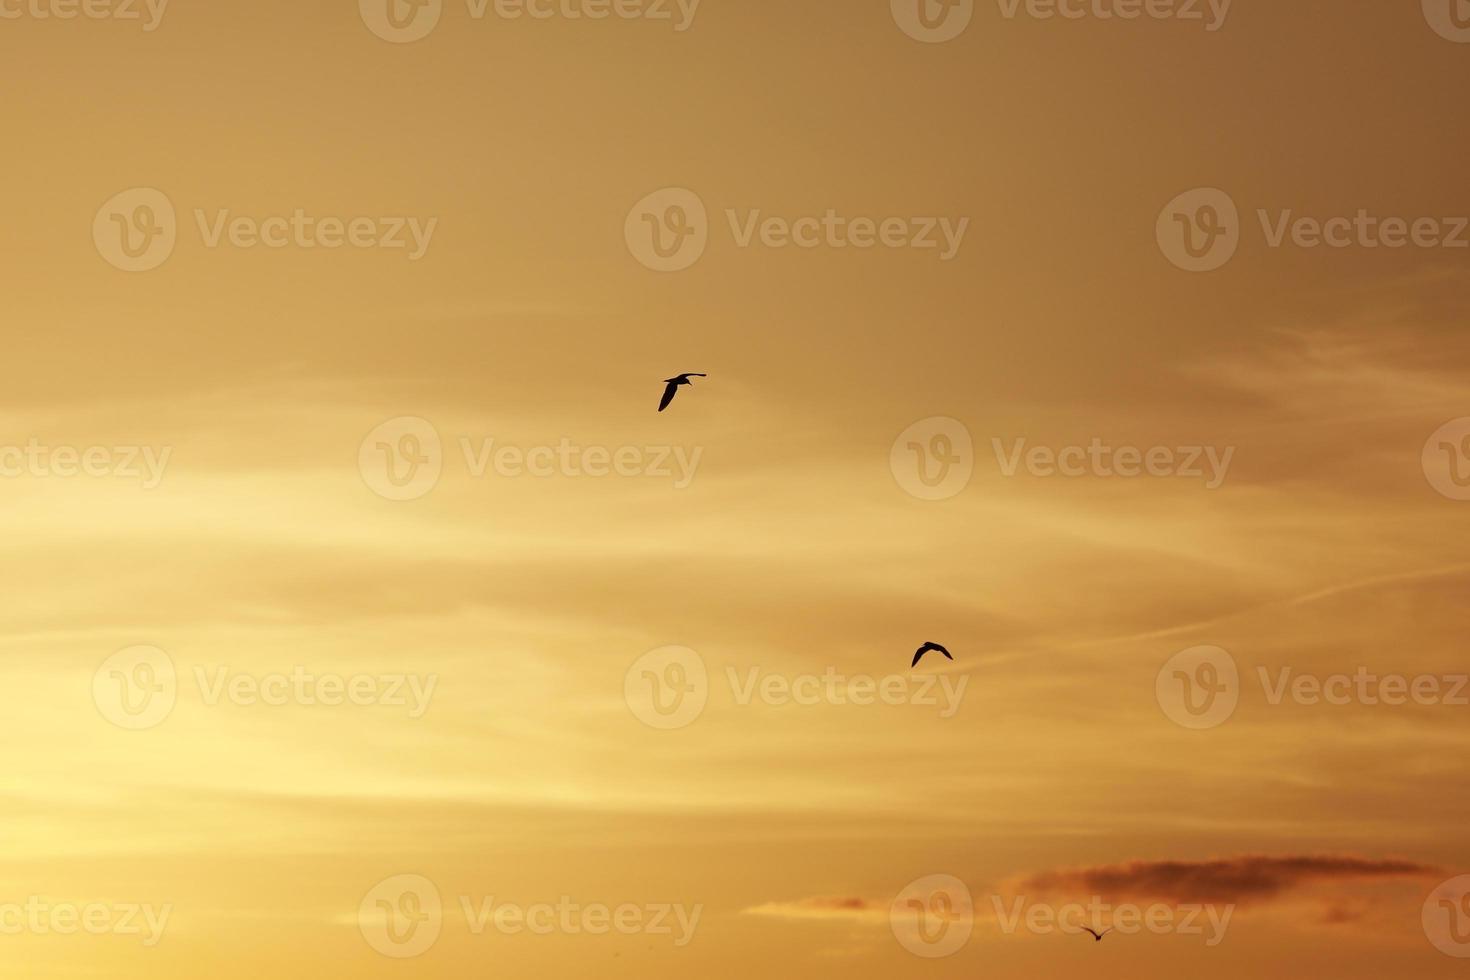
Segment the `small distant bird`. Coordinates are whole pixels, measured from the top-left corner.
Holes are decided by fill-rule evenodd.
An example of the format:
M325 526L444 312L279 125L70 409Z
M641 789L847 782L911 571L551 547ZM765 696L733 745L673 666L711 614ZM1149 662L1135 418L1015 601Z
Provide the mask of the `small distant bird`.
M696 377L705 378L706 374L686 373L666 380L666 388L659 407L659 412L663 412L672 402L680 386L692 384L691 378Z
M1112 928L1105 929L1101 934L1089 928L1084 926L1083 929L1094 937L1095 942L1100 942L1104 936L1113 931Z
M948 659L954 661L953 657L947 649L941 645L931 642L926 642L915 654L910 668L917 666L925 654L931 651L936 651L942 654Z

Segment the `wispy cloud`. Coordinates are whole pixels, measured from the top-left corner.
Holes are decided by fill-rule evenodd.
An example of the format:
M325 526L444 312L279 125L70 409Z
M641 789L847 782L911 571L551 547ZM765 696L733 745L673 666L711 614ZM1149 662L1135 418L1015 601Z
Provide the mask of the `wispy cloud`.
M818 896L789 901L775 901L742 910L741 914L792 920L832 920L856 923L881 923L886 921L888 907L880 902L860 897Z

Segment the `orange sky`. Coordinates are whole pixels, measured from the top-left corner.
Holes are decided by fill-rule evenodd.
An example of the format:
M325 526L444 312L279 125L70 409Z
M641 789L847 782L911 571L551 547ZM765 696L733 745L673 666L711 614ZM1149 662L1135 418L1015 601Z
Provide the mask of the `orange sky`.
M0 519L4 590L0 926L12 971L30 978L599 976L1101 977L1454 977L1470 950L1468 874L1464 625L1470 453L1463 106L1470 59L1470 3L1069 1L941 3L610 0L283 3L94 3L74 19L65 0L0 0L0 48L10 79L3 257L9 369L0 390ZM1017 905L1060 909L1092 900L1166 910L1175 926L1092 939L1012 922ZM1177 927L1190 905L1230 914L1218 937ZM709 373L657 413L665 377ZM956 656L908 665L926 639ZM949 923L914 919L951 901Z

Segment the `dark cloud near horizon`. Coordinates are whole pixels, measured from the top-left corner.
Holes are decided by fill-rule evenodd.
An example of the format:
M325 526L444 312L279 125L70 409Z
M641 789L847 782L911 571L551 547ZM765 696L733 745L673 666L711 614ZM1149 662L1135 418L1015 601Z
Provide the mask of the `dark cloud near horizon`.
M1117 865L1053 870L1031 875L1021 882L1020 889L1036 892L1073 892L1100 895L1109 899L1142 898L1186 902L1244 903L1269 900L1306 883L1328 880L1357 880L1427 876L1437 872L1433 866L1401 859L1372 859L1343 855L1274 856L1250 855L1204 861L1135 861Z

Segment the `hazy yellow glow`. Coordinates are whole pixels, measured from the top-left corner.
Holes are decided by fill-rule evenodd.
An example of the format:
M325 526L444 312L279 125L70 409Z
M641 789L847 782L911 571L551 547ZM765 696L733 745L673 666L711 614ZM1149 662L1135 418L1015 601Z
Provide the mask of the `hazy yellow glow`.
M9 75L1 447L166 447L160 479L20 473L0 478L3 734L0 935L13 975L37 978L566 976L642 977L980 976L1436 978L1462 969L1425 939L1420 908L1438 882L1465 873L1467 706L1268 703L1257 672L1463 674L1469 505L1434 491L1420 458L1431 432L1470 413L1463 250L1270 247L1256 215L1470 215L1463 118L1470 49L1435 34L1418 4L1235 3L1218 31L1192 21L1006 18L1006 4L977 3L965 33L934 45L904 35L887 3L703 0L684 31L673 20L500 17L446 0L437 28L413 44L377 38L351 3L171 1L154 31L128 20L38 18L28 1L0 29ZM1408 862L1423 871L1305 876L1241 906L1220 946L1177 935L1109 938L1007 934L989 903L1062 869L1310 854ZM436 219L422 259L394 249L208 246L194 214ZM742 247L726 213L795 219L840 215L968 220L959 250ZM965 687L959 706L741 703L730 677L908 676L911 651L932 638L956 653L919 671ZM701 906L687 946L661 935L475 934L473 908L495 902ZM1194 478L1006 475L996 448L1086 446L1233 448L1219 488ZM697 450L687 487L660 476L473 475L473 456L492 445ZM1195 275L1173 267L1154 235L1165 202L1192 187L1222 187L1240 208L1241 246L1225 267ZM1229 723L1201 732L1174 725L1155 699L1156 675L1175 653L1205 644L1231 652L1245 685ZM918 960L894 938L888 904L914 879L956 876L977 899L974 937L950 958ZM208 683L311 675L434 678L423 705L209 702ZM441 937L423 956L397 961L365 942L360 903L384 878L426 876L445 899ZM624 701L629 665L670 645L694 649L710 670L709 703L693 725L659 732ZM631 207L662 188L690 188L707 209L707 251L685 271L651 272L624 241ZM92 239L100 207L129 188L158 188L178 211L175 251L152 271L121 272ZM935 416L960 420L974 439L973 479L951 500L921 501L889 469L897 435ZM358 466L367 434L404 416L428 420L443 441L439 483L419 500L385 500ZM177 703L158 725L125 731L93 699L100 664L140 644L165 651L177 669ZM161 938L9 930L3 909L45 902L171 907ZM710 374L657 414L662 379L686 370Z

